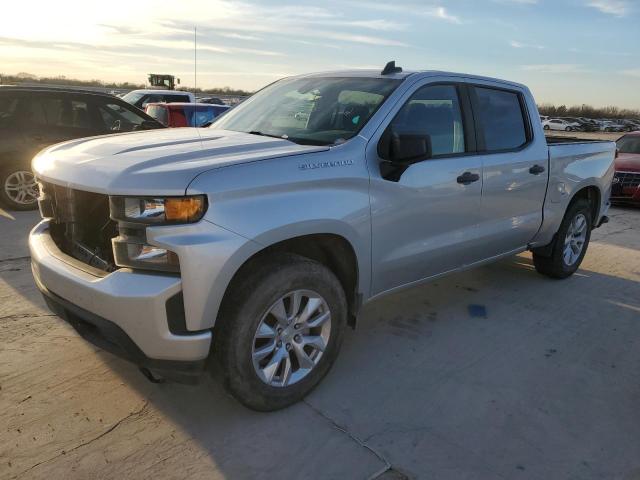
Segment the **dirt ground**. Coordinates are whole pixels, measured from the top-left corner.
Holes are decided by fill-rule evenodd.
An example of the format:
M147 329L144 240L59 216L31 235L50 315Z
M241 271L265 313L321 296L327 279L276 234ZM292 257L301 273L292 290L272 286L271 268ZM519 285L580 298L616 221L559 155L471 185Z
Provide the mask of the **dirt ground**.
M70 327L47 310L32 281L26 242L27 231L38 220L35 212L0 215L0 479L200 479L287 478L564 479L639 479L640 471L640 209L612 209L610 223L594 232L592 244L580 271L569 280L555 281L535 274L528 253L371 303L362 314L356 331L349 331L334 369L305 401L280 412L265 414L248 411L226 395L215 379L206 379L199 387L149 383L134 367L85 343Z

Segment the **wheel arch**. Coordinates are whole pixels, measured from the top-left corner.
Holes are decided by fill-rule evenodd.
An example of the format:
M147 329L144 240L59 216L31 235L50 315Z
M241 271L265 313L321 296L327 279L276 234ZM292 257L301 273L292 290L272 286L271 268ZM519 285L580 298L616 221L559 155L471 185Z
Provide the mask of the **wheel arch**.
M350 326L355 327L356 318L361 305L368 276L363 271L366 267L360 264L355 248L351 241L344 236L333 232L316 232L314 233L307 233L279 239L268 244L261 243L262 248L252 254L242 262L228 282L221 300L220 305L224 304L226 298L242 276L250 274L257 264L275 253L293 253L318 262L324 265L335 274L343 288L347 299Z
M575 191L567 205L565 213L571 205L576 201L583 198L589 202L591 209L592 225L595 226L598 220L599 216L602 195L600 189L597 185L591 184L582 187Z

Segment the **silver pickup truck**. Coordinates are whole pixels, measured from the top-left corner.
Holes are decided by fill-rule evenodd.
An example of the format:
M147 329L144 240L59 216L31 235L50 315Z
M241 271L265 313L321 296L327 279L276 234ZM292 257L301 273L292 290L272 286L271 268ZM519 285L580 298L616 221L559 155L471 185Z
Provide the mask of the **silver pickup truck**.
M52 310L75 327L84 338L137 364L150 380L196 381L207 366L216 365L229 391L243 404L258 410L279 409L300 399L319 383L336 359L346 326L354 326L362 305L389 293L530 249L538 272L559 279L575 273L587 250L592 229L605 222L614 170L614 142L545 139L534 100L527 87L503 80L435 71L405 72L390 62L384 70L322 73L286 78L265 88L206 128L135 132L71 141L50 147L34 157L33 168L42 187L39 202L43 219L30 234L33 275Z

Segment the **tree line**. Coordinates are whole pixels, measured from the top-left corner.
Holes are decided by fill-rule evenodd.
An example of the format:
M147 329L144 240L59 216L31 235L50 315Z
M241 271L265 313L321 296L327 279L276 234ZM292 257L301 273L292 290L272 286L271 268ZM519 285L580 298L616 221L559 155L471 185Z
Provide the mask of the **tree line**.
M62 75L50 77L41 77L31 74L22 72L14 75L0 73L0 84L17 84L25 82L39 84L84 87L95 87L109 89L125 89L130 90L147 88L145 84L141 84L128 82L105 82L97 79L91 80L81 80L67 77ZM251 92L226 86L206 89L196 88L195 93L211 94L216 95L231 95L246 96L251 95ZM195 90L182 86L177 90L187 90L193 92Z
M599 108L584 104L579 106L570 106L562 105L558 106L550 104L543 104L538 106L539 114L552 117L583 117L596 119L601 118L621 119L630 118L640 118L640 110L634 109L624 109L614 106L610 106Z

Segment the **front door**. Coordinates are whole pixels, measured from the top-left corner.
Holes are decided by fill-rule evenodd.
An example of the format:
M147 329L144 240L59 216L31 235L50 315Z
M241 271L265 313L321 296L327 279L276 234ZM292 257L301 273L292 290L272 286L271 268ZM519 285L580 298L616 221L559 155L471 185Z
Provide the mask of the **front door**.
M400 169L394 167L383 160L379 148L387 133L377 132L369 143L367 153L371 176L370 192L372 227L372 294L376 294L457 268L476 260L480 254L478 250L477 234L480 211L482 184L481 158L470 153L475 149L472 119L466 89L456 84L430 84L426 83L406 94L389 125L379 129L388 132L428 135L431 152L430 158Z

